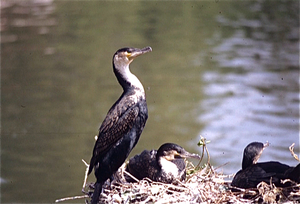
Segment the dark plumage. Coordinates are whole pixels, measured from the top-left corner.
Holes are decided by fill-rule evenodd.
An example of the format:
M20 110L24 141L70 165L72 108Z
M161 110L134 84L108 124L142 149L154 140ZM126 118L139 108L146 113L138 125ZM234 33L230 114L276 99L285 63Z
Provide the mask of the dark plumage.
M176 182L177 179L181 181L185 180L186 176L186 168L184 158L188 157L201 159L199 155L190 153L185 150L180 146L176 144L170 143L165 143L157 150L150 150L152 151L144 150L142 153L131 158L126 168L127 173L128 172L136 178L140 180L147 177L154 181L157 181L165 183L171 183ZM134 181L132 178L126 175L125 177L128 182Z
M275 185L280 187L292 185L289 182L285 184L281 183L281 180L290 179L296 182L300 182L300 163L295 167L291 167L285 164L279 162L273 161L268 162L256 163L260 156L263 150L268 145L263 145L263 143L257 142L251 142L244 150L243 160L242 163L242 170L238 171L232 181L231 185L236 187L243 188L256 188L259 183L263 181L269 184L271 180Z
M151 47L147 47L142 49L132 48L123 48L118 50L113 57L113 69L117 79L123 89L123 93L117 101L113 105L108 112L101 126L100 127L98 137L93 150L93 154L90 163L88 174L94 169L95 174L97 181L95 184L95 189L93 194L92 203L94 204L98 202L103 183L114 174L124 162L133 148L137 143L142 132L148 117L148 113L144 89L137 77L130 72L129 67L134 58L145 53L152 51Z

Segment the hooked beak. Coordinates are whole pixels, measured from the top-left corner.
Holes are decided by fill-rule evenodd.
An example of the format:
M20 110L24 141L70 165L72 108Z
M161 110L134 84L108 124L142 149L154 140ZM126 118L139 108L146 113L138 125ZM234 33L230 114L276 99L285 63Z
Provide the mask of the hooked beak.
M263 152L265 148L269 146L269 142L267 140L267 142L263 144L263 149L260 149L262 150L258 153L260 154L257 154L253 161L253 164L256 164L260 157L261 157L262 153Z
M269 146L269 142L267 141L268 142L264 143L263 149L264 149Z
M149 46L141 49L137 49L132 52L127 54L127 57L131 60L132 60L138 56L139 56L141 55L152 51L152 48Z
M192 158L199 159L200 161L201 157L201 156L197 154L187 152L186 150L185 152L184 152L181 154L179 155L183 158Z

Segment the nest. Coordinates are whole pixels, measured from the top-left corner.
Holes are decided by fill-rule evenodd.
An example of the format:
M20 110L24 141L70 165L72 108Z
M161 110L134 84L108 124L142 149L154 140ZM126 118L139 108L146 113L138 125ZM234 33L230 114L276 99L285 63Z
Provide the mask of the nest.
M107 181L103 187L99 203L116 203L120 204L143 203L222 203L284 203L300 203L300 184L296 184L290 187L280 188L273 185L262 182L254 189L243 189L235 188L230 186L230 181L226 181L230 176L217 173L207 164L202 170L196 171L192 169L190 170L194 172L190 174L185 182L176 181L176 184L169 184L158 182L154 182L147 178L134 183L128 183L124 178L124 174L128 174L125 170L125 163L114 176L114 178L112 182ZM92 185L89 185L90 190L92 190ZM188 166L192 166L192 164L188 162Z
M232 175L225 175L221 173L217 173L215 169L209 164L209 154L204 142L202 157L205 151L207 154L207 163L200 168L200 162L196 167L191 163L187 161L187 179L183 182L177 181L176 184L168 184L159 182L155 182L149 179L137 180L125 170L126 164L124 163L114 175L113 181L108 181L103 185L103 189L98 203L120 204L149 203L157 203L161 204L166 203L300 203L300 185L290 180L285 180L281 182L290 182L293 184L288 187L276 187L273 183L268 184L264 182L258 184L257 188L249 189L243 189L232 187L230 184ZM93 183L87 184L85 183L86 177L82 188L85 195L65 198L57 200L55 202L84 198L86 203L90 203L93 190ZM134 178L137 181L133 183L128 183L123 176L126 174ZM87 192L84 191L86 187L88 188ZM293 153L291 150L293 156L297 159ZM88 164L85 163L86 165L88 170Z

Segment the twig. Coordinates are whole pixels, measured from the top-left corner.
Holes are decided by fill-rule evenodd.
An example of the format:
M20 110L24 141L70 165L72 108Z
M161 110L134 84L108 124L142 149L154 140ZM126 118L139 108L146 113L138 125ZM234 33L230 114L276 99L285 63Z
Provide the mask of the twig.
M294 147L295 143L293 143L289 148L290 151L292 155L296 160L300 162L299 158L298 157L294 152Z
M90 197L87 195L81 195L83 196L76 196L63 198L55 200L56 204L58 202L68 201L66 200L70 200L81 199Z
M84 162L86 161L82 159L82 162L85 164L86 168L84 180L82 190L83 193L87 193L84 191L86 184L87 178L88 176L89 164L86 163L88 162Z
M207 155L208 159L207 157L207 164L210 168L213 173L214 171L210 163L210 157L206 144L205 145L204 144Z
M140 181L128 172L125 170L124 173L133 179L137 182L138 182Z
M227 163L222 164L219 166L214 168L214 170L216 170L228 164L229 164L229 162L225 162Z
M212 172L214 172L214 171L210 163L210 157L207 147L206 138L205 138L200 135L200 140L198 144L198 145L202 145L203 146L202 151L201 159L199 163L196 167L197 169L200 165L200 163L202 159L204 154L204 149L207 155L207 164Z
M203 146L207 145L205 143L205 138L200 135L200 140L199 142L201 145L200 141L202 142L202 152L199 163L198 162L197 166L194 168L197 169L199 168L201 163L204 156L204 149L205 147Z

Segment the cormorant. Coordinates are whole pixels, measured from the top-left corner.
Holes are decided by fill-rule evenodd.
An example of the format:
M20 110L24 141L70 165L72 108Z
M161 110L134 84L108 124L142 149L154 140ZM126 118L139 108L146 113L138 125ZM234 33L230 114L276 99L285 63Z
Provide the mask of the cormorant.
M264 162L258 163L257 162L263 150L269 143L265 144L258 142L251 142L244 150L242 165L242 170L238 171L234 177L231 184L233 186L241 188L256 188L259 183L263 181L269 184L270 181L278 187L288 186L292 184L288 182L285 184L281 183L281 180L289 179L298 183L300 182L300 163L295 167L291 167L285 164L275 161Z
M126 171L128 172L136 178L140 180L146 177L154 181L157 181L165 183L171 183L176 182L177 179L181 181L185 180L186 176L186 169L185 162L183 158L195 158L200 159L199 155L187 152L184 148L176 144L170 143L165 143L157 150L150 150L152 151L144 150L141 154L133 156L130 160L126 167ZM133 182L133 179L127 175L124 176L128 182Z
M94 172L97 179L92 199L92 203L94 204L98 203L103 183L114 174L124 162L137 143L142 132L148 117L148 113L144 89L141 83L135 75L130 72L129 65L136 57L149 52L152 51L152 47L146 47L142 49L134 48L123 48L118 50L113 56L113 71L119 83L123 88L123 92L119 99L115 102L108 112L102 124L99 129L99 133L93 150L93 154L90 163L88 174L90 174L94 167Z

